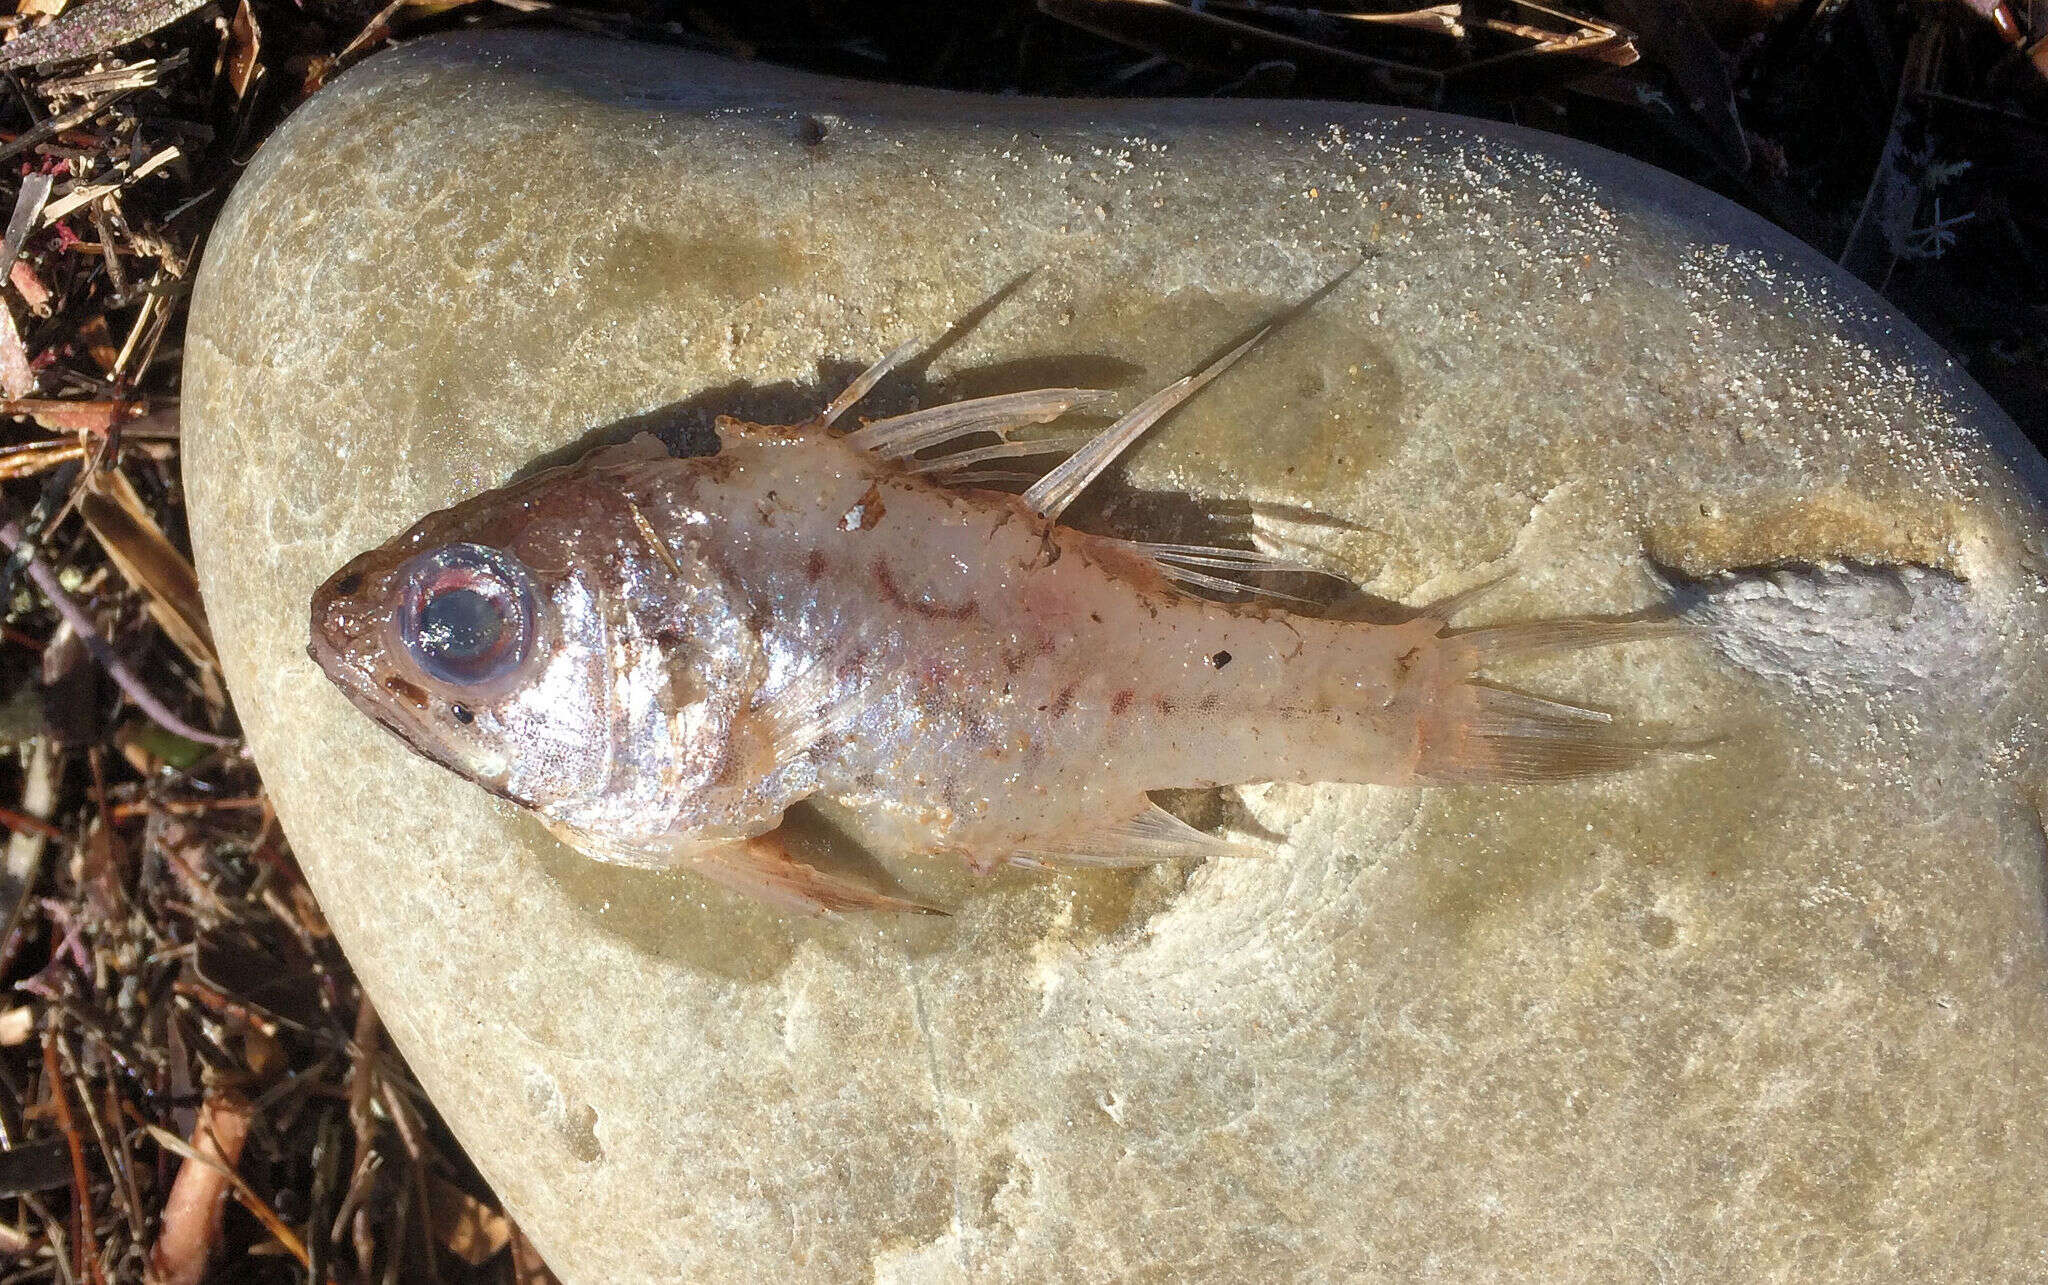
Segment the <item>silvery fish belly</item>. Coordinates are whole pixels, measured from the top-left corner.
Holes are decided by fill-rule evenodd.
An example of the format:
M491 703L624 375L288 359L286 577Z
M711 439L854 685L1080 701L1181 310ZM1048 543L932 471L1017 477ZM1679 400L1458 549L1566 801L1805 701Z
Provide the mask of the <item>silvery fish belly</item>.
M1552 780L1625 769L1656 748L1598 712L1474 681L1484 666L1513 655L1658 637L1672 621L1557 620L1454 631L1452 599L1395 626L1337 622L1288 611L1253 586L1268 573L1305 570L1246 550L1113 539L1062 526L1060 514L1134 440L1254 344L1158 392L1066 456L1013 433L1102 398L1094 390L1044 389L943 405L840 432L834 425L909 348L890 354L808 424L773 427L721 420L716 454L675 458L649 435L442 510L335 572L312 598L310 654L358 707L424 756L534 813L565 841L598 860L693 869L795 910L924 909L794 859L779 833L786 810L808 797L835 800L910 848L954 855L982 872L1004 863L1132 863L1245 850L1153 806L1148 790L1279 780L1390 784Z

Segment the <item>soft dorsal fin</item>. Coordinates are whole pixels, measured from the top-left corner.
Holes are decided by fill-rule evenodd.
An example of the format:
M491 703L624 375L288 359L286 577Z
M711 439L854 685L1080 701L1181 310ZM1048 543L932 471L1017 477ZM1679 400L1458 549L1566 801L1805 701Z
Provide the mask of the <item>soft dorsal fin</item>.
M1234 600L1264 597L1313 607L1312 600L1239 578L1271 574L1318 577L1350 584L1350 579L1341 573L1254 550L1209 545L1155 542L1098 536L1094 538L1151 563L1166 580L1181 588Z

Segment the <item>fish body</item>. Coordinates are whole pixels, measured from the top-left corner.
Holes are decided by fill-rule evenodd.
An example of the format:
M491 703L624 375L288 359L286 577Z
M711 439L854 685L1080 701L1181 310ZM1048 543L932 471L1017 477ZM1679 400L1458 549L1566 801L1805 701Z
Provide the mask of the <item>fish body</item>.
M314 596L311 654L359 707L428 757L533 811L566 841L598 859L657 866L684 864L795 908L912 907L803 866L776 839L786 810L805 798L836 800L904 849L950 854L985 872L1005 862L1133 863L1236 846L1186 826L1151 804L1147 791L1276 780L1390 784L1560 778L1627 767L1645 749L1614 734L1603 715L1472 681L1481 666L1508 654L1649 636L1659 627L1576 620L1453 632L1446 607L1393 626L1327 621L1261 601L1220 602L1188 588L1219 583L1206 567L1257 568L1253 555L1110 539L1061 525L1058 509L1091 478L1053 475L1023 494L947 485L922 450L1008 434L1002 417L1047 418L1076 403L1075 390L1044 390L938 421L966 430L930 441L934 411L837 434L830 411L806 426L764 426L721 420L716 454L676 458L648 435L441 511L336 571ZM1184 397L1214 370L1175 386Z

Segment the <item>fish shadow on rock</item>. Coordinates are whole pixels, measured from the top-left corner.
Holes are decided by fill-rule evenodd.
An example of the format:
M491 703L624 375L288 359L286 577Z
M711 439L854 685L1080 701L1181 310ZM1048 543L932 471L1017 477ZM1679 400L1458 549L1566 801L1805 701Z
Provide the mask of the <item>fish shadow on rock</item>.
M803 943L848 961L870 956L878 935L890 939L905 954L916 959L943 948L951 938L946 919L921 915L814 917L791 913L753 897L715 885L683 867L665 870L616 865L594 860L551 838L537 822L532 822L532 843L542 869L587 915L590 923L647 956L705 975L753 983L765 982L781 972ZM906 888L888 865L863 847L830 817L807 803L798 803L786 818L794 855L818 868L863 882L888 895L917 898L921 890ZM1013 885L1017 879L983 882Z
M625 442L642 433L652 433L674 456L692 457L716 454L720 444L714 425L721 416L763 425L795 425L812 419L864 369L848 362L821 362L817 380L804 383L790 381L762 384L737 381L702 390L687 398L591 429L559 448L536 457L512 476L515 481L548 469L571 465L592 450ZM891 374L862 403L863 418L879 418L970 398L1040 387L1119 387L1133 382L1143 371L1130 362L1088 354L1066 354L997 363L956 372L939 381L928 380L916 362ZM1061 421L1061 431L1108 422L1107 418L1075 414Z

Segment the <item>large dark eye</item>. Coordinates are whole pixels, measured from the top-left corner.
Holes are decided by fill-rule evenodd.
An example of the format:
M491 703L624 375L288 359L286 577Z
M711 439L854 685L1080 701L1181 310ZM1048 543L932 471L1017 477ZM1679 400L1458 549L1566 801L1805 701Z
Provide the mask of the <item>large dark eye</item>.
M534 634L535 602L526 570L506 554L484 546L464 543L445 546L415 559L408 570L406 595L397 622L400 634L422 671L443 682L466 687L478 686L510 672L524 660L531 648Z

